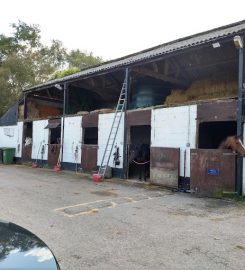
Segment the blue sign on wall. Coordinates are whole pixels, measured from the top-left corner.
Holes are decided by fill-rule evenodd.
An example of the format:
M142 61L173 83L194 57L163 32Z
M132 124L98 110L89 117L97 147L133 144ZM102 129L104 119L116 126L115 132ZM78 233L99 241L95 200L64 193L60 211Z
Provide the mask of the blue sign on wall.
M212 175L216 176L220 174L220 170L215 168L212 168L208 169L208 175Z

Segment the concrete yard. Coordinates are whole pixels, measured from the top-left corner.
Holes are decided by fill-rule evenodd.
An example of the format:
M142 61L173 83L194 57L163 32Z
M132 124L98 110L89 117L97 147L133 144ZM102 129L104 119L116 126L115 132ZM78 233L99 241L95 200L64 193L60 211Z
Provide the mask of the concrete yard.
M97 269L102 270L147 269L213 269L245 269L245 204L228 201L195 197L195 195L180 193L174 193L168 190L143 188L130 185L122 185L117 183L105 182L97 185L89 180L70 172L55 173L44 169L34 169L22 166L12 165L6 166L0 165L0 218L16 223L28 229L40 237L52 249L58 260L62 270Z

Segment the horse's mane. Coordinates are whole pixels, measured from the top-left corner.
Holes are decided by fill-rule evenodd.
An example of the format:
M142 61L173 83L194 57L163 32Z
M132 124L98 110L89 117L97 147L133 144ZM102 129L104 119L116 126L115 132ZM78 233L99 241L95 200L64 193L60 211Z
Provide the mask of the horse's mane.
M230 136L225 139L219 144L218 149L231 149L229 142L229 141L231 137Z

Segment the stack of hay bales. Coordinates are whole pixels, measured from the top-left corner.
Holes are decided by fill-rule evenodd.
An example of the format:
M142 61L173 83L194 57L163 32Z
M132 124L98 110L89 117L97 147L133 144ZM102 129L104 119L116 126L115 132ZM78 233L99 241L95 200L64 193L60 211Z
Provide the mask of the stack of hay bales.
M24 105L19 105L18 112L18 118L19 120L23 120L24 118Z
M187 90L172 90L170 95L165 99L165 104L177 104L196 101L200 101L212 99L223 98L233 97L237 95L237 81L228 74L225 75L211 78L196 81L195 80Z
M29 103L28 101L27 108L28 118L30 119L39 118L39 109L38 111L36 102L30 101Z
M98 109L90 112L91 113L98 113L103 114L110 113L114 112L114 110L110 108L100 108L102 109Z
M59 109L60 108L53 107L49 105L46 106L44 105L39 104L34 101L30 101L27 106L28 118L30 119L45 118L49 117L58 116L62 113L61 112Z
M37 107L36 107L39 114L40 119L41 118L57 116L61 115L61 110L59 110L59 108L48 106L39 105L38 103Z

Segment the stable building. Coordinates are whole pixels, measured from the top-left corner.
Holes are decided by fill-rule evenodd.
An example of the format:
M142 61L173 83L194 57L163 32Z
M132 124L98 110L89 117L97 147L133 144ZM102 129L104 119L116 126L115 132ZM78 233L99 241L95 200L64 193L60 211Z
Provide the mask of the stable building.
M226 149L218 149L219 145L226 137L238 134L243 135L243 81L244 75L243 64L244 56L242 43L245 33L245 21L236 23L177 40L90 68L69 76L44 83L25 90L23 99L12 109L4 115L0 123L0 146L12 146L16 148L16 158L24 162L37 161L40 165L53 167L59 161L64 169L95 173L100 166L105 154L116 114L122 91L125 90L124 105L116 131L108 164L112 169L112 175L124 179L137 179L142 174L152 183L169 187L189 189L202 193L237 190L240 194L245 192L245 177L242 173L243 157ZM144 158L136 157L140 152L144 152Z

